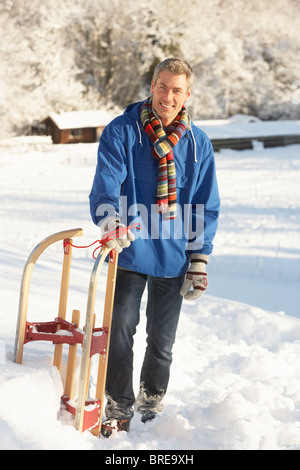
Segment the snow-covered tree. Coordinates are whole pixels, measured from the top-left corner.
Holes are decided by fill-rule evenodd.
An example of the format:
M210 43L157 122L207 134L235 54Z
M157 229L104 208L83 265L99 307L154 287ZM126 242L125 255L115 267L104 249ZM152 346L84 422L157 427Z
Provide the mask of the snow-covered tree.
M251 113L263 118L300 118L299 105L293 103L293 83L300 79L299 53L300 49L300 2L296 0L214 0L166 1L127 0L33 0L0 0L0 29L2 33L0 45L0 136L13 132L24 132L33 121L43 119L52 111L62 111L117 107L121 109L129 103L147 96L154 66L165 57L174 56L185 58L193 66L196 76L189 108L194 118L224 118L236 113Z

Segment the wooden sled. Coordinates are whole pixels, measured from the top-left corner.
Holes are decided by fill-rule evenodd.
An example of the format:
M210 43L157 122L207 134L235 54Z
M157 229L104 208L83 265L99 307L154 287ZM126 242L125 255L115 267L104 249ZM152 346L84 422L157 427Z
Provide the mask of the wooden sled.
M69 352L65 387L62 402L68 411L75 415L75 428L81 432L90 429L94 435L99 436L101 428L109 347L110 332L114 299L115 285L118 256L115 252L103 244L94 264L90 279L88 294L85 327L81 331L79 327L79 311L73 310L71 323L66 321L66 314L72 251L72 238L83 235L82 228L68 230L51 235L38 244L30 254L24 268L21 285L18 318L16 332L14 354L14 361L22 365L24 345L31 341L44 340L53 342L55 346L53 363L60 371L62 355L63 344L69 344ZM31 323L27 321L28 300L31 276L35 264L47 247L63 239L63 250L64 254L62 272L58 316L53 322L41 322ZM95 319L94 310L99 275L104 262L109 255L109 258L103 319L102 328L94 328ZM99 354L98 376L97 381L95 399L87 401L87 396L89 388L91 356ZM78 343L82 345L82 350L77 400L74 400L73 386L77 348ZM103 243L108 240L107 236Z

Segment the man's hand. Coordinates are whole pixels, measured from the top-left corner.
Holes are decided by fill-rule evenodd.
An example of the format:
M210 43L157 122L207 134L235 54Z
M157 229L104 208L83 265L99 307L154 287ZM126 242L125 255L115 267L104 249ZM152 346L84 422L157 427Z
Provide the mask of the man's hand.
M186 277L182 287L180 293L184 298L186 300L195 300L200 298L205 291L208 285L206 268L208 257L207 255L198 255L196 254L191 256L191 263L189 268L186 274Z
M135 240L135 235L129 230L125 233L120 235L117 233L115 234L115 238L106 242L106 245L110 248L114 249L117 253L121 253L122 250L130 245L131 242ZM113 216L109 217L103 221L100 227L102 237L104 237L111 232L118 231L119 229L126 228L124 224L122 224L118 218Z

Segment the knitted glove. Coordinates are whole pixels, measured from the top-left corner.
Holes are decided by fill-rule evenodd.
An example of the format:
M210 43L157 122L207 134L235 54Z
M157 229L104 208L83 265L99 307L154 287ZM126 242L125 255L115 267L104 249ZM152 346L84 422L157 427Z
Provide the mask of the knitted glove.
M207 255L196 254L192 255L190 260L191 264L186 274L186 277L181 289L180 293L184 298L186 300L192 300L199 299L202 295L206 289L208 284L207 279L206 267L208 259ZM189 289L192 287L192 290Z
M135 236L129 229L126 233L119 236L116 233L116 238L115 238L106 242L107 247L114 249L117 253L121 253L122 250L130 245L131 242L135 240ZM117 217L112 216L105 219L100 226L101 233L102 237L106 236L110 232L116 231L120 228L126 228L124 224L123 225Z

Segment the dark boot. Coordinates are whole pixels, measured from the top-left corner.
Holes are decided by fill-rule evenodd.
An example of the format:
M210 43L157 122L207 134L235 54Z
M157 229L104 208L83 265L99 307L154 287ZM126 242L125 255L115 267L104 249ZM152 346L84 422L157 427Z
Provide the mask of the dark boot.
M101 428L101 434L106 438L110 437L113 431L124 431L128 432L130 427L130 423L131 419L121 419L111 418L104 421L103 422Z

